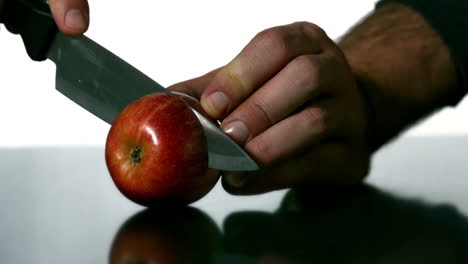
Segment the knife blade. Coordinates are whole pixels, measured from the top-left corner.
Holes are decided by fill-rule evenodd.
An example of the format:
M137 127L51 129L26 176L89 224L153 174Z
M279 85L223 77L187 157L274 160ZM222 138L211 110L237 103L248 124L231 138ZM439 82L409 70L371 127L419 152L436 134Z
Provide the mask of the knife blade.
M29 56L34 60L39 61L49 59L56 64L56 81L55 85L57 90L89 112L110 124L125 107L135 100L145 95L156 92L172 93L171 92L126 62L86 36L72 37L59 32L47 4L38 0L12 0L6 1L0 21L4 23L10 31L21 35ZM208 167L226 171L250 171L260 169L255 161L238 145L221 130L198 112L192 109L202 125L206 137L208 149Z

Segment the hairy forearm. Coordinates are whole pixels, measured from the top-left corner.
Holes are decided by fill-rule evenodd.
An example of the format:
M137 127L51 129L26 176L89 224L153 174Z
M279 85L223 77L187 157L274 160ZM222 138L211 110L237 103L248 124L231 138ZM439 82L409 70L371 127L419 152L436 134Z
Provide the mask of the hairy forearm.
M459 100L462 95L457 84L457 76L454 64L448 49L439 36L417 12L403 5L395 3L388 3L371 14L349 32L340 40L339 44L345 54L360 85L368 100L370 117L370 133L372 149L376 149L394 137L400 132L418 120L445 106L453 104Z

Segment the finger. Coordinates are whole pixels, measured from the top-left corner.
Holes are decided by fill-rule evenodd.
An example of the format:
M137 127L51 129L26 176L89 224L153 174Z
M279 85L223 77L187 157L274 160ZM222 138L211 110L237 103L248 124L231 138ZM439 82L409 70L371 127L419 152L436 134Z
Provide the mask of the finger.
M338 134L338 124L336 119L337 117L330 113L334 102L328 100L323 102L310 104L306 106L301 110L269 128L265 131L249 141L245 146L245 150L250 154L263 166L267 166L303 150L334 135Z
M323 102L306 105L303 109L274 125L248 142L244 149L258 162L259 162L262 168L266 168L270 167L274 164L298 155L319 143L324 142L327 138L334 134L337 129L339 123L330 119L331 115L328 111L334 107L333 101L321 101ZM246 182L254 179L256 177L240 177L247 175L256 175L254 174L226 174L227 183L240 189Z
M353 122L362 122L358 119L353 117L354 113L345 109L355 109L342 104L342 101L332 97L324 97L309 103L295 113L282 120L250 140L244 147L249 154L263 166L267 166L301 153L317 145L332 139L337 140L344 140L360 146L363 142L350 140L349 135L353 134L359 138L360 137L354 134L363 132L353 127Z
M322 184L352 184L360 182L368 173L369 170L368 153L356 147L344 145L344 143L336 142L333 143L321 144L314 147L305 154L300 156L296 156L275 165L262 169L261 171L248 173L233 173L222 176L222 184L226 191L232 194L241 195L248 195L257 194L294 187L307 187L307 185Z
M310 23L301 22L289 25L272 28L259 33L230 63L220 70L203 94L201 100L202 105L207 112L212 116L218 119L224 118L230 111L236 107L259 87L271 78L295 57L306 54L320 53L323 40L325 35L321 29Z
M84 33L88 28L89 24L89 8L87 0L49 0L51 11L59 29L66 34L73 35L80 35Z
M293 60L275 76L252 95L229 115L222 123L222 127L226 133L238 143L242 145L246 144L250 139L255 137L267 129L296 111L306 103L325 93L324 89L327 88L328 76L322 72L327 72L327 63L321 55L302 55Z
M202 76L192 79L171 85L171 86L167 87L167 89L171 90L171 91L183 93L191 96L197 99L200 99L202 94L208 85L212 80L216 74L219 70L219 68L218 68Z

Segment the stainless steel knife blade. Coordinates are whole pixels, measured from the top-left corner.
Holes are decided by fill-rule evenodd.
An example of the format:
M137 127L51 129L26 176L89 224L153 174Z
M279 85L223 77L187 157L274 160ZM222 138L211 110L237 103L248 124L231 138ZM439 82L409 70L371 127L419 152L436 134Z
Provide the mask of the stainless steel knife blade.
M127 105L145 95L156 92L171 92L120 58L85 36L76 37L68 36L60 32L57 32L47 53L47 57L56 64L56 89L86 110L110 124ZM225 171L251 171L259 168L255 161L238 145L217 127L202 115L192 109L199 119L203 127L207 139L209 167Z

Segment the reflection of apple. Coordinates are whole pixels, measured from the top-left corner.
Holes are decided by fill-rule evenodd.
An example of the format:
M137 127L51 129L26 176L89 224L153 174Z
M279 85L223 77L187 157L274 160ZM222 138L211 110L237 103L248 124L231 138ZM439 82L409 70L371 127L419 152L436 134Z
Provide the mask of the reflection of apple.
M180 207L179 209L170 211L162 209L147 209L133 216L123 224L114 239L109 257L112 264L117 263L159 263L163 264L168 263L209 263L213 252L220 250L222 237L220 231L211 218L198 209L190 207Z
M145 206L152 206L163 203L187 204L199 199L209 192L219 178L219 172L207 168L208 161L206 141L202 127L198 119L184 101L199 111L203 111L198 101L187 95L180 94L176 96L164 93L155 93L143 97L127 106L114 121L107 138L105 156L108 169L115 184L124 195L135 202Z

